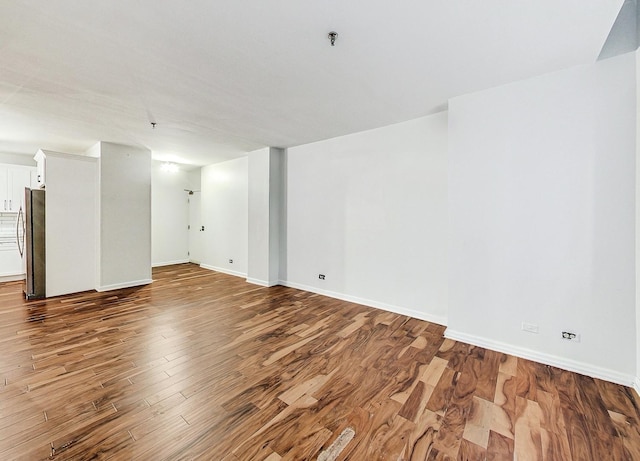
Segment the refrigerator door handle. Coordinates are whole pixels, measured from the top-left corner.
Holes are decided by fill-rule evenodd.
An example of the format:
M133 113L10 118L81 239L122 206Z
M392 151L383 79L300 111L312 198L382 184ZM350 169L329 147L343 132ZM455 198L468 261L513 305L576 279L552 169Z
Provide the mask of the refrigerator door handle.
M23 210L21 205L19 210L17 219L16 224L16 236L18 249L21 256L21 258L24 254L24 240L25 224ZM20 223L22 220L23 234L22 244L21 246L20 229Z

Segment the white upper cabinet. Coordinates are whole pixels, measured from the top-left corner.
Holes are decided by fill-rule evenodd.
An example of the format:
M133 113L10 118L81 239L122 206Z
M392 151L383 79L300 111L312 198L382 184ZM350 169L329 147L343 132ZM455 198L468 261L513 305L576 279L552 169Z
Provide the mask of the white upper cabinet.
M9 211L18 211L22 205L24 207L25 193L25 187L30 187L31 183L30 174L30 169L26 168L9 168L8 171L10 192L9 205Z
M0 165L0 212L17 212L23 204L24 200L24 191L25 187L31 187L31 175L35 168L23 166L5 165Z
M0 212L4 212L9 211L9 188L10 190L9 184L8 167L0 165Z

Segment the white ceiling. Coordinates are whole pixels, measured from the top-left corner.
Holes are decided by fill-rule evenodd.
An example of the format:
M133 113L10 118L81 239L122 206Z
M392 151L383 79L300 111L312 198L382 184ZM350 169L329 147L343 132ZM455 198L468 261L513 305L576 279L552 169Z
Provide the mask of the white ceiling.
M145 146L153 151L154 158L201 165L236 157L265 146L288 147L404 121L443 110L450 97L573 66L595 62L624 0L395 0L321 0L89 0L0 0L0 152L34 153L39 148L75 153L83 152L99 140ZM326 34L333 29L340 33L335 47L331 47ZM158 123L153 131L149 122Z

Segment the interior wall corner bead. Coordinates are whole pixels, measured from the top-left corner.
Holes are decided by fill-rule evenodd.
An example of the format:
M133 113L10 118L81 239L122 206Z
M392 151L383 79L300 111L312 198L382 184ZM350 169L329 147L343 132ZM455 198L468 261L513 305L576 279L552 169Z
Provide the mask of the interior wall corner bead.
M335 46L335 42L338 36L338 33L334 31L332 31L328 33L328 37L330 41L331 45L331 46Z

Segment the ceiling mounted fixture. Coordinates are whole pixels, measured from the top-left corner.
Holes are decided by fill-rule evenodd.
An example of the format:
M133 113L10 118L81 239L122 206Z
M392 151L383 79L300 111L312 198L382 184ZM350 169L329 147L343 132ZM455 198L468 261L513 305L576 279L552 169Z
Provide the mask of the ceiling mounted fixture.
M169 162L164 162L161 166L161 170L168 173L176 173L179 171L179 167L177 164Z
M150 123L152 127L152 129L155 129L156 127L156 122L150 122Z
M330 41L331 45L331 46L335 46L335 42L338 36L338 33L334 31L328 33L328 37Z

